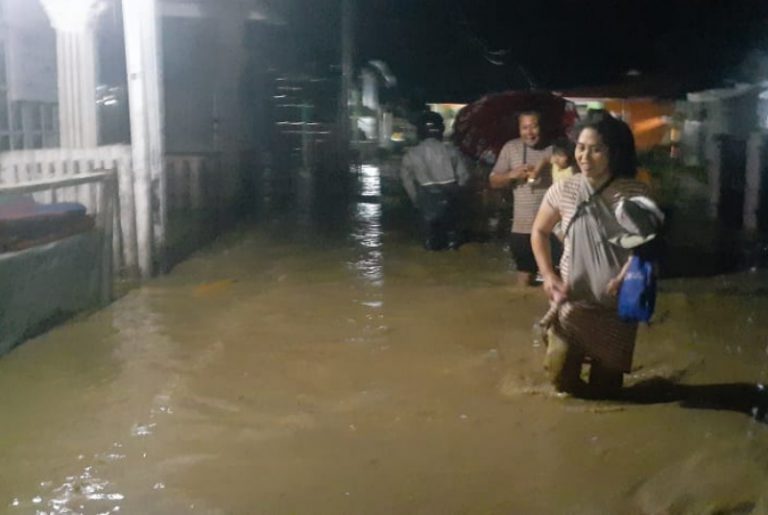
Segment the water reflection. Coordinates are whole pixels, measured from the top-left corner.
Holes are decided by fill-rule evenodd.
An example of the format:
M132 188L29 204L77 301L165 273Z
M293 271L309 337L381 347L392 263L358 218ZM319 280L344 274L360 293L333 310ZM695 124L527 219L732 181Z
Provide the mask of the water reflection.
M360 181L361 187L360 192L361 196L366 197L372 196L377 197L381 195L381 178L380 169L378 166L368 165L362 165L360 173Z
M255 505L262 513L452 513L459 507L477 513L631 513L706 512L689 504L696 500L718 507L731 501L730 492L712 494L710 486L726 476L746 486L737 502L759 499L768 483L762 456L768 445L768 426L752 423L765 417L766 348L766 277L751 273L738 284L720 279L664 284L658 312L666 315L650 328L641 328L637 366L629 376L625 398L612 404L549 397L540 365L542 349L531 345L530 325L547 307L538 292L510 289L509 259L498 245L468 245L457 253L427 253L398 237L390 203L380 201L394 175L367 165L348 177L359 181L333 213L344 211L333 231L317 231L321 216L293 217L216 245L109 307L110 335L99 340L98 317L75 320L76 334L60 329L0 360L0 391L17 395L0 396L0 411L9 424L0 431L0 454L9 473L0 484L0 512L21 513L253 513ZM586 502L582 492L595 492Z
M77 439L70 444L78 454L75 462L55 474L56 478L38 482L30 497L15 496L9 504L14 512L53 515L69 513L115 513L125 508L124 504L128 496L116 479L127 464L146 459L148 447L161 419L172 414L169 403L180 382L180 375L158 367L175 361L179 350L178 341L168 335L169 320L167 308L181 300L165 290L146 288L132 292L120 301L121 309L112 308L93 316L89 323L96 325L108 322L112 330L109 337L98 343L102 354L110 358L94 362L102 365L108 362L113 373L94 383L93 371L85 367L76 368L83 377L83 389L78 397L84 397L80 410L95 409L99 412L78 420ZM119 428L121 434L112 434L120 438L129 434L133 441L98 442L113 429L112 423L124 409L129 414L130 424ZM88 347L78 346L76 341L66 341L71 351L92 361ZM129 396L118 393L124 388L131 392ZM55 418L57 411L51 411L48 415Z
M381 218L382 212L380 203L357 203L355 217L355 224L356 228L353 232L352 237L357 243L367 248L374 249L380 248L382 244L381 240L382 236Z
M384 283L384 264L383 239L380 171L376 166L362 165L359 175L359 189L361 201L354 205L353 227L351 237L354 247L355 258L351 263L351 268L362 282L356 301L363 309L362 334L348 339L348 341L366 342L381 334L387 329L382 310L384 306L382 287Z
M66 477L65 481L59 486L52 488L52 482L46 481L40 483L41 488L49 492L46 496L47 500L40 494L27 501L15 497L11 502L10 507L28 514L32 509L36 515L54 515L92 512L101 514L116 513L121 510L121 502L125 499L124 495L115 491L110 481L99 478L93 466L87 466L79 474Z
M371 202L371 197L379 197L381 193L380 182L380 172L378 167L363 165L359 176L361 196L366 200L355 204L353 227L351 237L354 243L360 247L356 261L353 263L353 267L366 282L373 286L382 286L384 277L383 269L382 236L382 206L380 202Z

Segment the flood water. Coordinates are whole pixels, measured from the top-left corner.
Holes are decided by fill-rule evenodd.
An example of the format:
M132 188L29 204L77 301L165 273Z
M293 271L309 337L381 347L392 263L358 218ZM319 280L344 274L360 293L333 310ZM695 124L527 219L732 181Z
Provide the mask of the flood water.
M768 427L761 384L768 381L768 278L760 272L723 277L664 281L655 324L640 331L635 364L624 401L587 401L554 395L546 386L540 365L544 349L535 341L532 324L547 306L538 289L515 290L512 264L500 242L466 244L459 252L426 253L406 220L389 215L376 167L362 170L363 188L350 205L336 209L349 224L320 224L311 211L243 226L175 268L172 273L133 290L105 310L78 318L23 345L0 360L0 512L14 514L104 513L171 514L439 514L768 513Z

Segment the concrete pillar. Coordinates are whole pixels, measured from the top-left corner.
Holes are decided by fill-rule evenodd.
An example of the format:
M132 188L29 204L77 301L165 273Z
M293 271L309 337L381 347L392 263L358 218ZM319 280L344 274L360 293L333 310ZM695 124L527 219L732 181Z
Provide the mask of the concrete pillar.
M166 178L164 166L164 110L162 90L162 73L159 29L160 21L157 0L131 0L122 2L124 27L129 98L137 235L139 251L139 267L143 278L151 277L156 261L162 267L167 223L166 192Z
M716 219L719 215L719 208L721 192L722 164L722 139L718 137L712 137L710 143L707 147L707 168L709 191L709 209L708 213L711 219Z
M98 146L98 123L96 105L96 68L94 24L103 6L102 0L42 0L42 4L57 35L57 62L60 144L63 148L91 148Z
M747 142L746 175L744 206L743 216L745 229L750 230L757 230L759 225L758 216L763 175L762 171L766 166L764 149L766 142L766 135L761 132L754 132L750 136Z

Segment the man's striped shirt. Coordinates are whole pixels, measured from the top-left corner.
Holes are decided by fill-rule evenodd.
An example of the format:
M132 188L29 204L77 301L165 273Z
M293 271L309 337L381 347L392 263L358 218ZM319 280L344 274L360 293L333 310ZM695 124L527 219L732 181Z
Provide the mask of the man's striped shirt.
M547 190L552 183L551 174L547 166L534 183L518 180L511 183L513 188L514 198L512 229L512 233L530 234L535 216ZM491 174L505 173L524 164L537 165L543 160L552 157L552 147L548 146L542 149L536 149L525 145L521 139L515 139L506 143L502 149Z

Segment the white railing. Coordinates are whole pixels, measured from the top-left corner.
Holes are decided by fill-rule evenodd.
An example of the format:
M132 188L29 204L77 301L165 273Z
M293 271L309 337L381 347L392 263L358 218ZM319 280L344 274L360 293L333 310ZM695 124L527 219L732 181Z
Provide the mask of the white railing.
M46 149L13 151L0 154L0 186L8 186L33 182L75 178L90 174L98 170L113 170L117 168L116 161L125 160L130 164L130 146L106 146L95 149ZM42 201L67 201L80 202L90 209L95 209L99 204L95 186L86 182L79 185L47 191L37 191L34 196Z
M110 171L117 177L117 201L114 211L113 253L115 266L130 273L138 273L139 265L160 258L166 241L141 241L142 235L165 234L165 227L158 227L162 222L161 212L189 210L217 209L221 203L220 196L222 189L219 183L221 170L219 153L168 154L165 158L165 189L154 183L147 187L139 182L132 165L132 151L130 145L114 145L87 149L48 149L13 151L0 154L0 187L42 183L58 184L55 188L35 189L32 194L39 202L78 202L86 206L89 212L97 212L102 204L101 189L89 180L77 180L104 171ZM136 194L148 191L152 196L142 204L151 206L151 217L138 216ZM147 251L151 258L141 259ZM148 223L153 224L149 229L142 226ZM164 190L166 194L163 199L159 193ZM142 270L143 275L148 275L148 271Z
M138 247L136 239L136 224L132 167L131 162L131 147L127 145L115 145L88 149L67 149L63 148L13 151L0 154L0 186L11 186L42 181L60 182L61 186L45 191L38 191L33 194L36 200L43 202L68 201L81 203L91 212L97 212L102 202L98 187L88 181L72 183L67 181L71 179L85 178L97 172L110 171L116 175L118 184L119 200L114 210L115 226L113 245L115 265L119 267L136 268L138 264Z
M112 295L113 273L113 232L115 219L114 214L116 206L116 184L114 172L93 171L66 178L46 178L11 184L0 185L0 194L21 195L30 194L36 197L44 195L55 200L64 191L88 191L88 200L98 199L96 203L87 208L87 212L93 216L96 221L96 225L103 237L101 252L100 284L102 303L110 302Z

